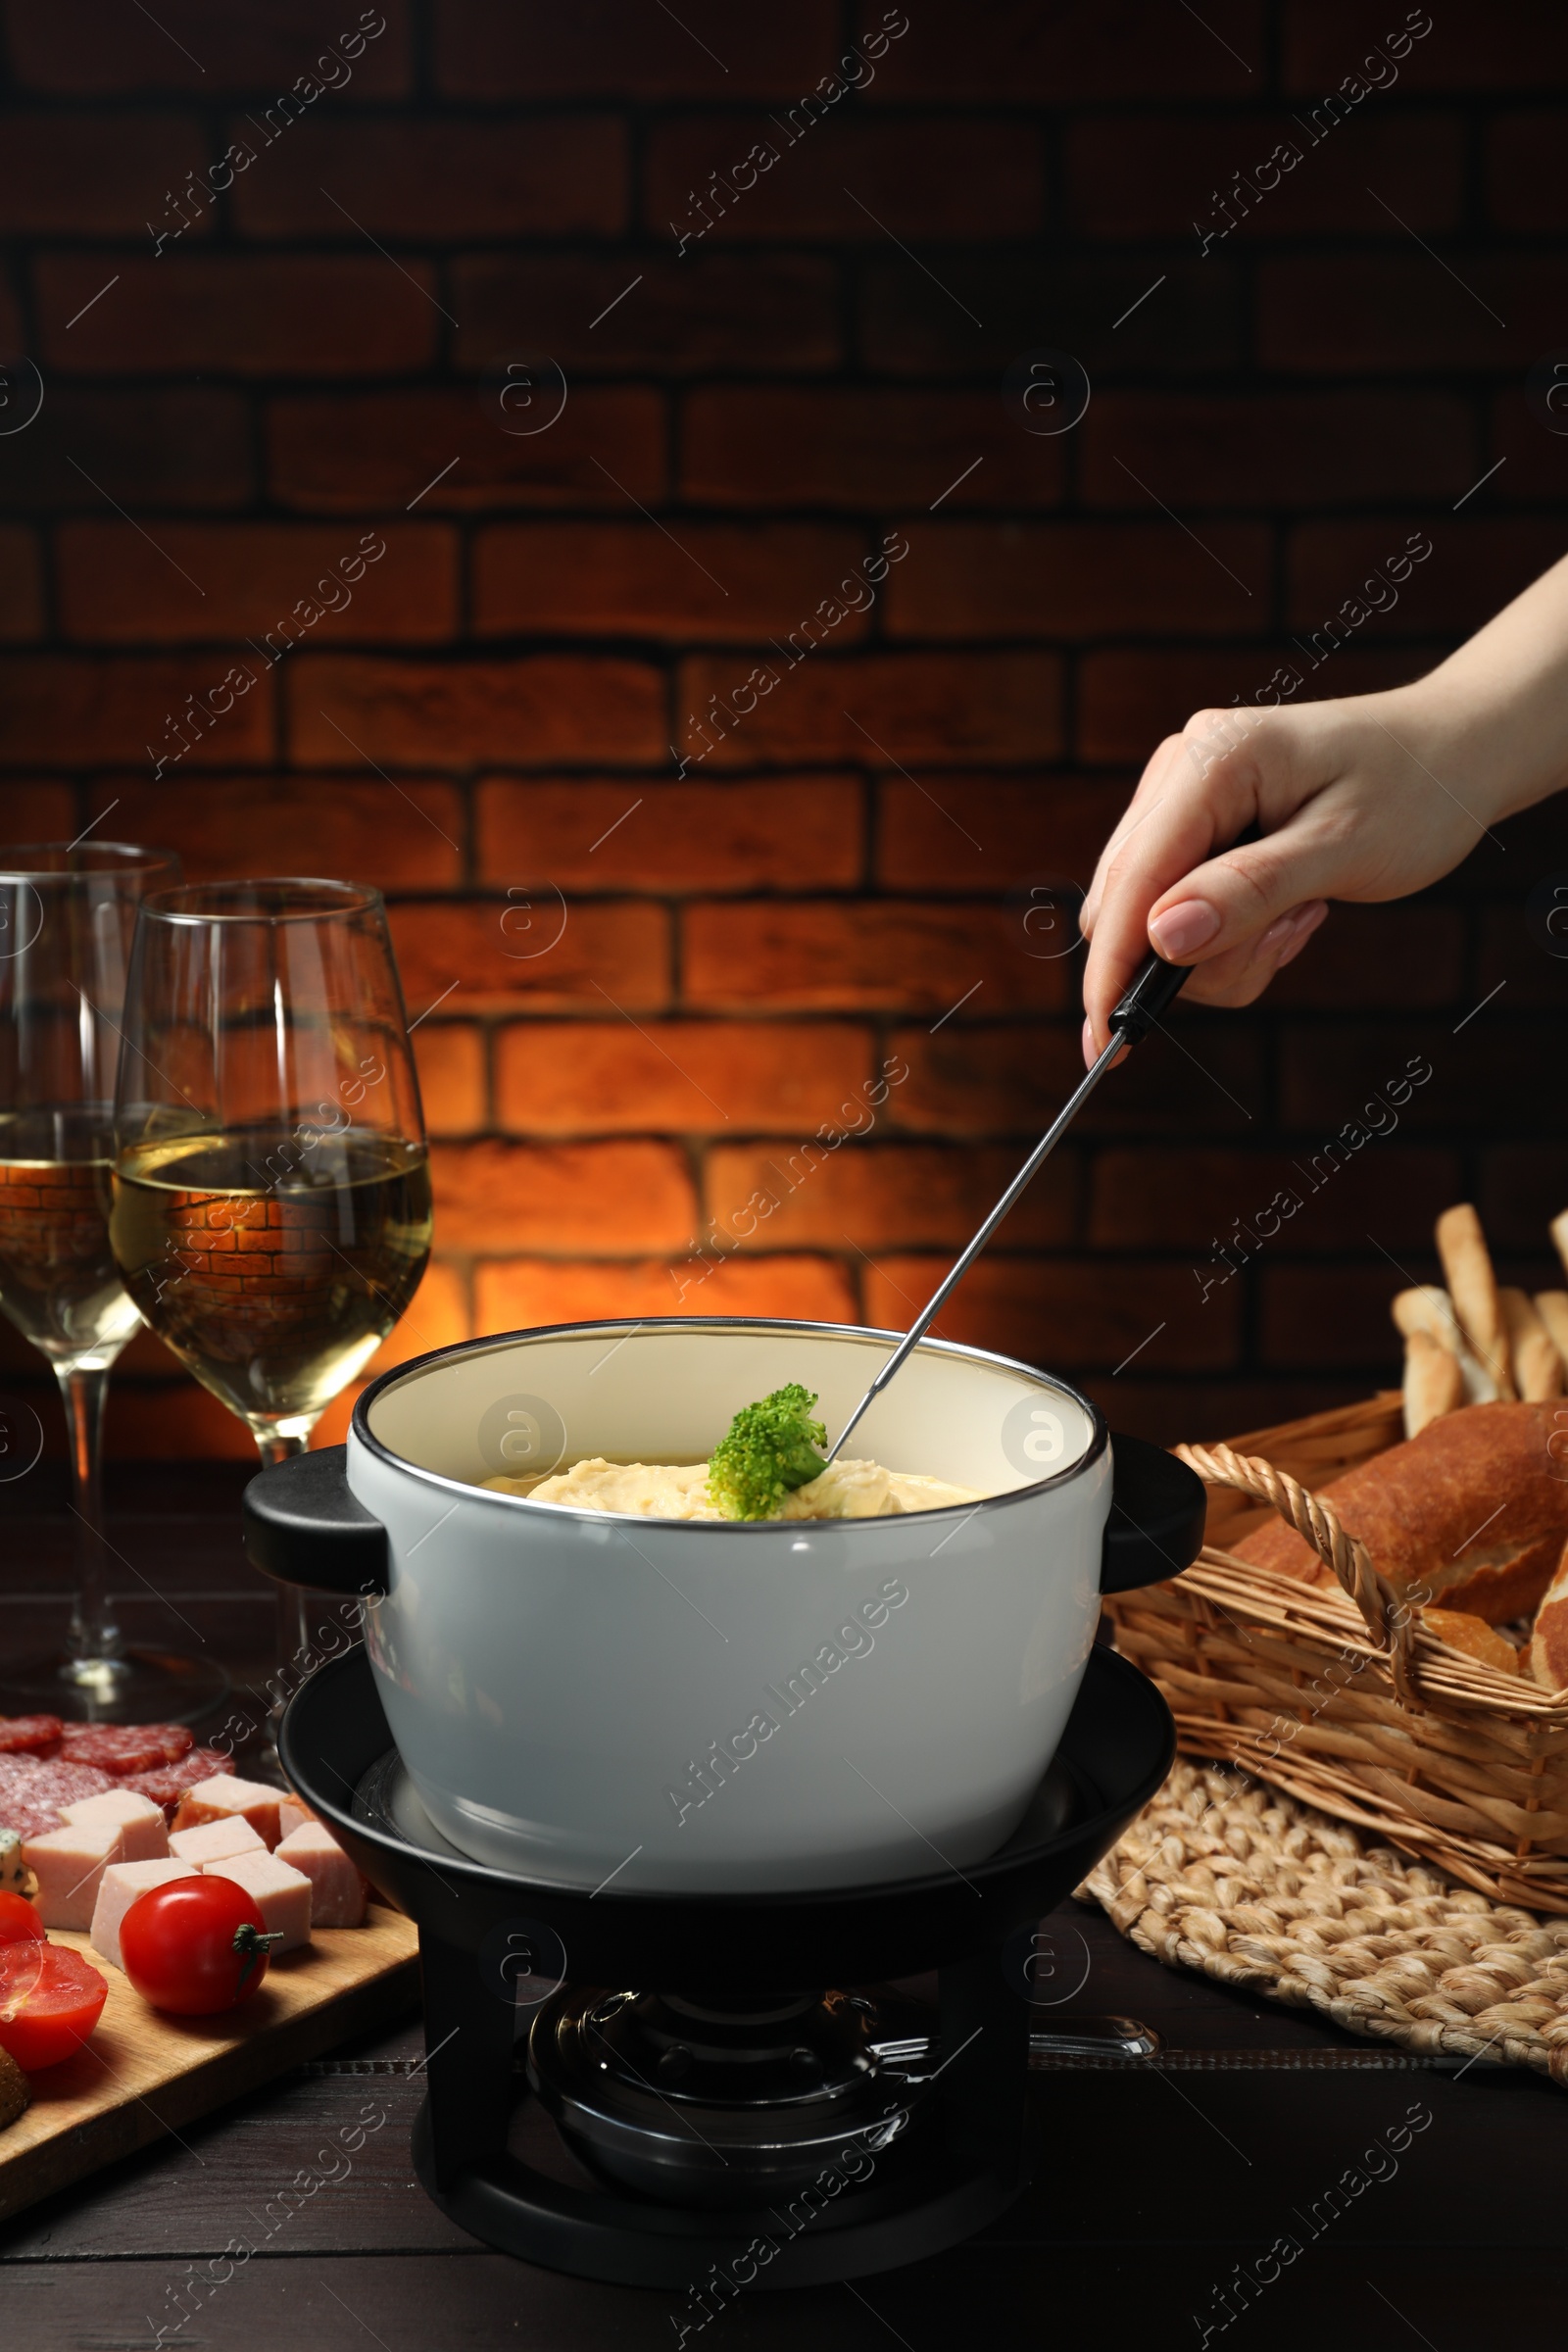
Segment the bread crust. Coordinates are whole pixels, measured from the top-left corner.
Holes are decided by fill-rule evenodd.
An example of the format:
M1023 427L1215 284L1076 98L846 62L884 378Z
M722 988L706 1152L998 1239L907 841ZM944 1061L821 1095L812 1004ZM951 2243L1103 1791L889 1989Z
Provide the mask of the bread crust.
M1544 1599L1536 1617L1528 1654L1530 1671L1536 1682L1552 1693L1568 1688L1568 1544L1565 1544Z
M1547 1451L1553 1428L1551 1405L1535 1402L1496 1402L1471 1406L1434 1421L1417 1435L1363 1463L1322 1489L1348 1530L1365 1543L1377 1567L1400 1591L1497 1625L1534 1609L1554 1578L1568 1534L1568 1466ZM1335 1580L1294 1529L1278 1521L1238 1544L1236 1556L1307 1583L1330 1584Z
M1446 1645L1469 1655L1500 1672L1516 1675L1521 1671L1520 1655L1506 1639L1474 1614L1438 1608L1423 1608L1420 1612L1421 1623Z
M1416 1329L1407 1334L1403 1389L1405 1436L1413 1437L1435 1420L1461 1407L1465 1400L1464 1375L1458 1359L1425 1330Z

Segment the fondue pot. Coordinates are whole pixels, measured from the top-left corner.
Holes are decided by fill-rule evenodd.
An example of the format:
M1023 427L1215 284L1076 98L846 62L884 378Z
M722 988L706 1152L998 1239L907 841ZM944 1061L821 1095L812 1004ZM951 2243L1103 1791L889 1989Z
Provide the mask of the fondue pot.
M511 1333L441 1349L384 1374L357 1401L348 1443L264 1470L246 1492L246 1544L254 1563L284 1582L364 1597L367 1651L392 1738L429 1823L464 1855L539 1884L652 1894L858 1888L980 1862L1012 1835L1058 1743L1093 1646L1102 1594L1160 1580L1189 1564L1202 1540L1203 1493L1194 1474L1152 1446L1109 1435L1094 1405L1061 1381L1019 1362L943 1341L924 1340L856 1430L855 1453L976 1491L982 1500L879 1519L746 1523L618 1517L479 1487L489 1475L535 1476L591 1456L655 1463L705 1459L741 1406L796 1380L817 1394L828 1430L840 1425L900 1335L800 1321L667 1319L567 1325Z

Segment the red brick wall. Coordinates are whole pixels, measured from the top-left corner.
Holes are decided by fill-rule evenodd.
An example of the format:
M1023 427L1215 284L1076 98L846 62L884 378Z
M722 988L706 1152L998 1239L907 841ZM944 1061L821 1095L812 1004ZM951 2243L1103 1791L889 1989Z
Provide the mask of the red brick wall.
M375 880L391 907L435 1142L438 1259L393 1347L567 1316L691 1307L906 1321L1077 1072L1076 961L1041 959L1023 918L1034 881L1083 878L1145 755L1200 702L1247 699L1412 530L1433 546L1398 600L1311 676L1312 692L1350 692L1416 673L1563 549L1568 449L1528 408L1524 377L1563 329L1568 19L1553 6L1434 0L1431 29L1315 144L1304 116L1406 21L1398 0L1206 0L1201 16L1162 0L914 0L869 81L787 146L782 118L884 14L811 0L784 9L395 0L338 86L264 146L264 113L359 18L355 5L8 0L0 209L15 235L0 338L43 368L43 413L0 443L0 732L9 835L109 830L173 843L193 875L309 869ZM1187 1014L1114 1078L946 1317L946 1329L1068 1370L1133 1428L1208 1435L1364 1391L1396 1372L1385 1305L1450 1199L1477 1197L1510 1276L1547 1280L1544 1219L1568 1199L1561 1036L1566 974L1527 935L1524 898L1568 853L1560 806L1485 841L1457 878L1410 906L1341 912L1257 1011ZM1415 1054L1435 1072L1401 1117L1203 1304L1193 1269ZM386 545L352 596L156 782L169 726L368 532ZM110 1420L120 1451L243 1449L245 1435L143 1338L124 1358ZM1083 421L1054 439L1027 433L999 391L1009 363L1042 345L1074 353L1094 386ZM565 412L531 437L505 432L484 369L542 349L565 370ZM795 670L775 648L893 533L907 552ZM787 1188L793 1153L897 1055L873 1128ZM668 747L769 660L780 683L678 780ZM689 198L766 137L780 160L699 236ZM243 137L257 160L175 235L172 196ZM1289 139L1302 160L1224 234L1219 198ZM781 1205L737 1237L735 1212L769 1187ZM718 1219L724 1262L692 1257ZM37 1361L7 1340L12 1385Z

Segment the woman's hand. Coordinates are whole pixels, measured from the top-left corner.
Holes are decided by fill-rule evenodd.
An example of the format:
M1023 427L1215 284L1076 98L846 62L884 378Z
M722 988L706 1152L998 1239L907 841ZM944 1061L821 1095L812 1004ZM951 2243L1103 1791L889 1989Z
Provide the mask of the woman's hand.
M1494 822L1559 790L1568 774L1568 558L1544 574L1426 678L1388 693L1257 710L1202 710L1158 747L1100 860L1080 920L1091 945L1084 981L1086 1060L1108 1042L1108 1016L1150 951L1194 968L1186 1000L1228 1006L1250 1003L1304 946L1335 899L1380 903L1419 890L1456 866ZM1233 847L1253 826L1260 838Z
M1157 748L1101 858L1080 919L1092 946L1085 976L1085 1056L1090 1060L1108 1039L1108 1017L1152 947L1168 960L1195 967L1185 1000L1225 1006L1250 1004L1308 942L1335 899L1376 903L1412 893L1453 868L1481 837L1490 816L1478 790L1443 774L1448 753L1417 687L1381 695L1260 710L1203 710ZM1254 825L1261 838L1230 848Z

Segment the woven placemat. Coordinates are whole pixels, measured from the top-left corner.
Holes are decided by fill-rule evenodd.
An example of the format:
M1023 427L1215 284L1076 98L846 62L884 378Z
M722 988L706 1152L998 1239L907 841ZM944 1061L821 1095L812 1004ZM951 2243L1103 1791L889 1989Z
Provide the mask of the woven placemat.
M1288 2004L1310 2007L1348 2033L1401 2044L1412 2051L1481 2057L1534 2068L1568 2088L1568 1923L1500 1904L1287 1796L1241 1771L1179 1760L1162 1789L1079 1889L1079 1898L1096 1900L1129 1939L1166 1964L1195 1969L1228 1985Z

